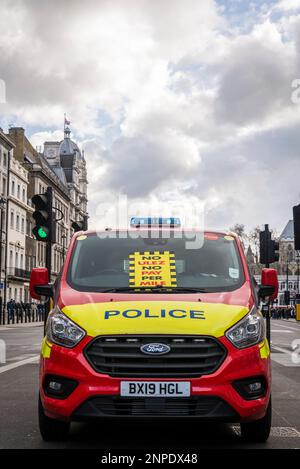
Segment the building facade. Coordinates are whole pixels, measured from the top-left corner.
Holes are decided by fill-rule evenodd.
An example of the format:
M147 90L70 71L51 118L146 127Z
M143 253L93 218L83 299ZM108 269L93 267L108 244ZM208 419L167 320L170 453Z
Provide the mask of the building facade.
M8 197L7 200L7 245L6 280L7 297L14 299L17 302L26 302L29 283L30 271L26 269L26 244L25 240L26 232L26 222L28 207L27 202L28 170L11 154L9 162Z
M6 136L0 127L0 288L0 306L1 308L4 300L5 287L6 265L6 242L7 238L6 233L7 209L8 182L9 166L9 161L14 149L14 145L12 141Z
M3 149L0 154L3 155L3 169L0 162L1 177L0 184L4 191L6 203L3 218L7 231L7 244L4 254L5 261L3 265L2 275L6 277L3 295L3 301L13 298L17 301L30 302L29 285L30 273L33 267L44 267L46 262L46 244L35 239L32 233L34 222L32 215L34 210L31 200L33 195L44 193L49 185L53 190L53 205L56 216L56 242L52 247L52 282L56 278L62 267L68 245L73 234L72 223L88 217L87 210L87 175L84 154L70 137L70 129L66 127L64 133L64 139L60 142L45 142L43 152L36 151L25 134L25 130L20 127L10 127L8 134L3 134Z

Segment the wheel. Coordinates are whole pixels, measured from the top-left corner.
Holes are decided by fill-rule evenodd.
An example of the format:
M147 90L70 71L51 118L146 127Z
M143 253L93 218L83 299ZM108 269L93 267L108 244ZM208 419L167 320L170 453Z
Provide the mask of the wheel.
M45 415L41 401L39 396L38 412L39 420L39 427L42 438L46 441L63 441L67 440L69 433L70 427L70 423L49 418Z
M269 436L271 428L272 412L271 396L270 398L266 414L263 418L253 422L245 423L241 423L241 434L242 438L246 441L253 442L262 442L260 443L266 442Z

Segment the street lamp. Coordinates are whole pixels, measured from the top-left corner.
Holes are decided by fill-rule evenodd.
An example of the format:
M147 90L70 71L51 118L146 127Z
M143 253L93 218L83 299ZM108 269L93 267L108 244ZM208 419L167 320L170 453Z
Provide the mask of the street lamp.
M0 222L0 285L2 291L2 253L3 233L3 211L6 203L6 199L4 197L0 197L0 213L1 217ZM1 318L2 320L2 314L4 314L2 292L1 290L0 299L0 324L2 323ZM3 318L4 320L4 315Z
M295 252L295 256L297 268L297 291L298 295L300 292L299 277L300 271L299 273L300 257L300 251L298 250L296 251Z
M67 237L65 233L61 235L62 243L62 266L65 260L65 255L66 245L66 241Z

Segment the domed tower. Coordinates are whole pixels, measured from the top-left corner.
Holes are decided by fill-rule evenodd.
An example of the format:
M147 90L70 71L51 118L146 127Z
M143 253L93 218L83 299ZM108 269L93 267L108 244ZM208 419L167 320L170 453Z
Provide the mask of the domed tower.
M76 221L83 220L84 217L87 217L87 175L86 164L84 156L84 152L81 152L78 146L71 138L71 131L69 127L65 125L64 132L64 139L60 142L59 149L60 166L64 172L68 188L69 188L71 201L71 220Z

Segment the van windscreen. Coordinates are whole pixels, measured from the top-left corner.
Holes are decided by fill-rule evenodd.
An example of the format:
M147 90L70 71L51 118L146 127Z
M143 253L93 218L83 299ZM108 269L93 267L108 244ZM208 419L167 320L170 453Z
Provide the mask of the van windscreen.
M112 232L83 235L77 238L68 268L67 279L71 287L77 290L99 292L111 289L123 291L132 289L137 290L167 288L174 292L180 288L192 289L209 292L230 291L237 289L244 283L244 274L239 252L234 237L217 233L211 234L202 234L202 241L194 246L191 242L195 233L172 233L167 236L163 232L154 236L143 233L137 234Z

